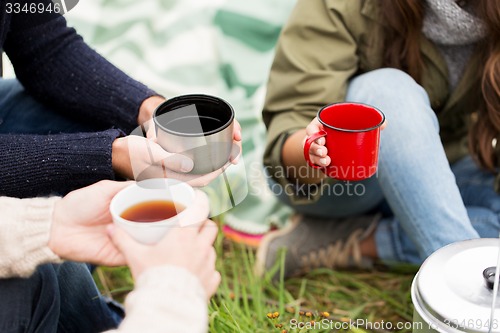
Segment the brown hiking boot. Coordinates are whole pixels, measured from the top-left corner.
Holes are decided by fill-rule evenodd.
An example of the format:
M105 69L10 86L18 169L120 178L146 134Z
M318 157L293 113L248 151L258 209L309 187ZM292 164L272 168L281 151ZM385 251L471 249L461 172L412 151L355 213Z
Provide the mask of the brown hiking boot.
M325 219L296 214L292 217L290 222L285 228L268 233L262 240L257 252L255 272L258 276L263 276L265 272L272 268L279 258L280 249L286 249L284 272L285 278L298 275L304 274L315 268L349 268L368 269L373 267L373 261L369 258L362 256L359 244L375 230L381 215L358 216L339 219ZM279 272L274 275L273 279L279 278Z

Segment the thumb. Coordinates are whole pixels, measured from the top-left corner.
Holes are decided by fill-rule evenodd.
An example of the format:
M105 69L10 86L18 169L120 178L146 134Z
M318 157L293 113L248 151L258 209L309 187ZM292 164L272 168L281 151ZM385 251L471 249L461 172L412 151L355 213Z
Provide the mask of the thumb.
M150 139L151 140L156 141L157 136L156 135L156 127L152 118L150 120L143 124L144 127L146 131L146 138Z
M175 153L173 153L162 161L164 166L168 169L173 171L177 173L184 173L188 172L192 170L194 166L193 160L192 160L188 157L181 154ZM168 175L168 170L167 172L167 177Z
M202 191L195 189L195 197L192 205L186 209L184 214L179 219L179 225L183 227L190 226L199 225L205 221L209 215L210 211L209 202L207 195Z
M317 117L315 117L308 125L306 128L306 134L309 136L313 135L314 133L318 132L323 129L323 126L319 121Z
M382 129L380 130L384 130L386 128L387 124L387 120L386 118L383 124L382 124L380 128Z
M182 154L178 153L172 153L165 151L159 144L153 143L151 145L151 152L153 156L153 160L156 164L161 163L168 169L178 173L184 173L188 172L192 170L194 166L193 160L186 156Z

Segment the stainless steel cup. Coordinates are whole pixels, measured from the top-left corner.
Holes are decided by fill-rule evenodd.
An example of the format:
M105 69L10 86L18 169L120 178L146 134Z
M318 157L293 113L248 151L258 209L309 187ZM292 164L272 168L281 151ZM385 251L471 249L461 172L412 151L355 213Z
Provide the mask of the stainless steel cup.
M181 153L192 159L194 163L194 167L190 174L206 174L219 169L229 162L233 141L234 110L227 102L217 97L199 94L193 94L172 98L159 105L156 109L153 117L156 129L158 143L167 151L173 153Z

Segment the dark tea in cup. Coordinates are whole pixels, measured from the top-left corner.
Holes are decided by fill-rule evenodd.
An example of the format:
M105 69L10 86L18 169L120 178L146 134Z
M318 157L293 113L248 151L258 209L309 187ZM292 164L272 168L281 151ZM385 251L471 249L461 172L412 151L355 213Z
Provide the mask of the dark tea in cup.
M202 222L207 218L209 210L208 199L204 193L198 190L194 190L189 184L170 178L155 178L134 183L122 190L114 196L110 204L110 212L114 223L139 242L145 244L154 244L161 240L172 228L188 226Z
M172 201L166 200L155 200L153 201L148 201L139 203L132 206L126 209L120 216L125 219L130 221L147 223L148 222L155 222L165 220L174 217L185 209L183 205Z

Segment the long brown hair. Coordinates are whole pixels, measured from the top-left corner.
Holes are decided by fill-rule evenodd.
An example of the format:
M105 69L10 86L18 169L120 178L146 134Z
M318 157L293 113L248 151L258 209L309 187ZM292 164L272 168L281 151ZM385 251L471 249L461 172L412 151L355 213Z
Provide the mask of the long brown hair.
M469 133L469 148L472 155L481 166L493 172L499 165L493 142L499 141L500 127L500 7L496 1L484 0L473 0L477 14L484 23L486 28L486 38L478 48L483 56L481 83L482 100L478 101L477 120L472 123ZM422 56L419 48L423 20L425 13L424 0L394 0L390 2L380 0L381 13L386 23L383 34L384 56L384 66L398 68L405 71L420 83L423 70ZM497 143L500 151L500 142Z

